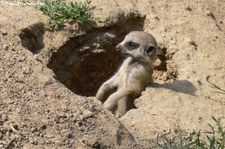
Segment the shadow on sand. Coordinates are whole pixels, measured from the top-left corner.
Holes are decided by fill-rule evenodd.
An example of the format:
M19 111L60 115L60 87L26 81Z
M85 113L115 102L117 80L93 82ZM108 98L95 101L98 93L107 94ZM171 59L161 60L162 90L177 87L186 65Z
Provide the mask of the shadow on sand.
M165 88L170 90L176 92L187 94L194 96L195 96L195 92L197 91L197 88L190 82L186 80L177 80L171 83L157 84L159 83L153 83L148 87L157 88Z

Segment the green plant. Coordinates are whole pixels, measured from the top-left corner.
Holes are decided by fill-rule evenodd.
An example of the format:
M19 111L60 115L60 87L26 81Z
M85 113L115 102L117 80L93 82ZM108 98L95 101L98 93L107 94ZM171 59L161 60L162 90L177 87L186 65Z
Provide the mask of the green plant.
M104 22L107 24L111 24L112 22L112 18L108 17L107 17Z
M197 139L194 137L199 138L200 135L200 133L194 133L189 135L180 129L177 129L175 134L171 134L171 132L165 134L159 135L157 137L157 141L156 139L157 144L160 149L195 149L195 147L197 143L198 143L201 147L203 143L200 140L200 138L197 142Z
M47 24L50 27L57 28L61 27L64 23L68 23L75 22L83 23L90 20L91 16L89 5L91 2L91 0L87 0L83 3L79 2L66 2L63 0L44 0L42 1L43 5L37 6L36 8L40 10L46 15L50 17L50 19Z
M218 118L212 117L212 118L216 124L217 128L215 128L211 125L209 123L209 125L211 129L211 131L207 132L204 133L208 134L206 136L208 140L208 147L210 147L210 149L224 149L225 147L225 127L222 126L222 121L221 123L222 118Z
M110 17L106 17L105 20L100 20L102 19L98 17L94 19L96 20L94 21L97 21L99 23L111 24L112 22L112 18Z
M176 129L178 130L174 133L176 134L171 134L171 132L158 135L156 141L158 148L163 149L224 149L225 147L225 127L222 126L222 118L218 118L212 117L212 118L216 125L216 128L209 124L210 128L210 131L201 133L200 131L196 133L196 132L189 134L189 135L180 129ZM207 139L202 139L205 138Z

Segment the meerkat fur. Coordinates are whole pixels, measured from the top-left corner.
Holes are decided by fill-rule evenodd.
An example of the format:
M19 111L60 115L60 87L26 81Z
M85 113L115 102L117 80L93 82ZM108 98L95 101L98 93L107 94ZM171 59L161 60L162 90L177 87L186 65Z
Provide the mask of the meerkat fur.
M142 91L146 88L148 84L152 82L153 67L153 63L156 58L157 44L156 40L151 34L141 31L133 31L128 34L123 41L116 46L116 49L120 51L123 55L127 57L122 64L117 73L104 83L102 85L99 89L95 97L102 102L104 107L108 109L118 118L122 117L129 110L135 107L134 104L134 100L139 97Z

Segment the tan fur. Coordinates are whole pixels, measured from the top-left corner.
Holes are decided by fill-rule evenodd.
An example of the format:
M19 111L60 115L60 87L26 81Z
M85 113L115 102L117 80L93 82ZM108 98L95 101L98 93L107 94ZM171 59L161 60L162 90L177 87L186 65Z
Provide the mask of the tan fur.
M96 95L96 97L102 102L105 107L114 113L117 118L121 117L129 110L134 107L134 99L141 95L140 94L152 80L153 67L152 64L155 59L156 55L157 45L156 41L153 36L147 33L140 31L135 31L130 33L129 33L121 43L117 45L117 49L121 51L121 53L127 56L127 57L121 66L117 73L104 83L99 89Z

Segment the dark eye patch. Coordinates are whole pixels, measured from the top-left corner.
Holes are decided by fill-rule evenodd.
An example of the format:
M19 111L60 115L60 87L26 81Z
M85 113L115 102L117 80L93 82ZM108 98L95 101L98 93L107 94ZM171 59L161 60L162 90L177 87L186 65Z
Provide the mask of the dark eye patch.
M155 47L151 46L145 51L148 53L149 53L155 50Z
M138 44L134 42L130 42L132 41L128 42L127 41L126 46L130 49L135 49L139 47L139 44Z

